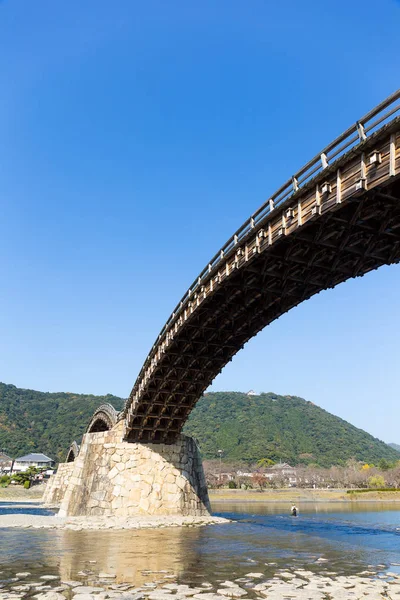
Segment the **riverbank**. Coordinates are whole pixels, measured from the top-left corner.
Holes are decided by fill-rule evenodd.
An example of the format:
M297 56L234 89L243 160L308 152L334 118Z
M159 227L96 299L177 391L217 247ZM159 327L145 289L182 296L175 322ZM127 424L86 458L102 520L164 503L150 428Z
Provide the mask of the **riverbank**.
M213 524L218 524L229 523L230 521L221 517L205 516L198 517L192 516L176 516L172 515L152 516L145 515L126 518L108 517L68 517L64 518L53 515L42 515L9 513L0 515L0 528L8 528L12 527L19 528L46 529L64 529L77 531L86 530L116 530L139 529L156 529L170 527L195 527Z
M0 502L39 502L42 498L45 489L45 485L37 485L33 486L29 489L25 489L22 485L11 485L3 489L0 486Z
M269 502L329 502L352 502L357 501L386 502L400 502L400 490L392 491L362 491L342 489L320 489L283 488L279 489L250 490L232 489L209 489L210 501ZM27 490L20 486L10 486L6 488L0 488L0 502L40 502L46 486L34 486Z
M320 489L283 488L261 490L209 489L210 501L266 502L281 503L300 502L370 502L400 502L400 490L383 492L371 490L367 492L354 490L340 489ZM34 486L27 490L20 486L10 486L6 488L0 488L0 502L32 502L37 503L41 501L46 486Z
M282 598L324 600L335 600L369 598L377 600L397 597L400 593L400 576L396 573L375 573L371 571L365 571L357 575L342 576L328 570L318 574L303 568L279 570L273 578L267 576L263 571L249 572L243 577L212 583L204 579L195 585L179 580L164 570L146 570L146 575L151 579L138 587L128 582L123 582L114 572L100 572L96 574L90 569L81 572L75 580L62 579L58 574L50 574L44 569L40 575L27 571L2 573L4 577L0 594L0 600L17 600L32 595L39 600L104 600L109 599L122 600L218 600L240 599L247 600L254 599L281 600ZM152 573L156 581L152 581Z
M356 501L369 502L400 502L400 490L387 492L377 491L371 490L366 493L353 490L349 494L347 489L312 489L290 488L284 488L280 489L257 490L213 489L209 490L210 501L248 502L298 503L311 502L352 502Z

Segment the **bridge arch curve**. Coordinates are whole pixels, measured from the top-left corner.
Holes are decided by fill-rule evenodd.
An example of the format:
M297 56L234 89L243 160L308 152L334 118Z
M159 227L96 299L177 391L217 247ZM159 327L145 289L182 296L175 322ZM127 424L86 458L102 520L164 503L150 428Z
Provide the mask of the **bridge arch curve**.
M223 368L248 340L281 315L323 290L334 287L350 278L361 276L381 266L400 262L400 89L333 141L274 193L234 234L209 262L187 291L165 324L147 357L124 408L125 439L135 442L154 442L173 443L177 438L190 412L199 398Z
M97 408L92 417L87 428L86 433L95 433L100 432L107 431L113 428L116 423L118 419L118 413L112 405L107 403L102 405Z
M66 460L65 462L70 463L75 461L79 453L80 446L78 445L76 441L73 441L67 453Z

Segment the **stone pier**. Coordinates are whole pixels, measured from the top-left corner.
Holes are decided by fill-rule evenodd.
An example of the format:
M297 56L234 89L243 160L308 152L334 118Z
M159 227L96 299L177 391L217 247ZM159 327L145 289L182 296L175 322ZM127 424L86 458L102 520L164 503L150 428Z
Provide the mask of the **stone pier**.
M65 494L69 480L72 474L74 466L73 462L59 464L56 475L52 476L48 482L42 499L45 504L52 505L60 504Z
M61 500L59 516L105 516L128 517L139 515L181 515L202 516L209 515L210 505L201 459L197 446L193 439L182 434L174 444L147 444L123 442L123 422L118 422L110 430L85 434L79 453L74 462L61 464L53 482L49 484L45 497L46 502L53 503Z

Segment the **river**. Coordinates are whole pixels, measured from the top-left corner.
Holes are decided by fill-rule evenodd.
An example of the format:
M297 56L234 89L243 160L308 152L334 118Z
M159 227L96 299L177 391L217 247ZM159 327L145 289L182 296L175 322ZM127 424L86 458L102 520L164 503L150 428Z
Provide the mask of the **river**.
M10 577L18 571L28 571L34 574L57 574L63 579L94 580L102 571L114 575L117 582L130 582L137 586L156 581L177 581L196 586L203 582L215 583L245 577L249 572L260 571L267 577L272 577L283 569L305 569L317 574L331 572L348 576L368 571L377 573L400 572L400 505L395 503L304 503L297 518L290 517L287 504L213 502L214 513L235 520L229 524L192 528L170 528L151 530L111 531L76 531L64 530L0 529L0 579ZM8 512L49 513L38 506L15 503L0 503L0 515Z

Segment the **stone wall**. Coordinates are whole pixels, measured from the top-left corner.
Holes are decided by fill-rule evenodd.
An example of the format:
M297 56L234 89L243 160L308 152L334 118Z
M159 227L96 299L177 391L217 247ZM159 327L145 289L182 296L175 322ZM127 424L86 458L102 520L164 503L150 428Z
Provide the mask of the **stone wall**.
M154 515L187 515L200 516L209 514L210 508L208 494L199 451L193 439L183 435L172 445L121 442L123 423L118 423L112 430L104 432L85 434L78 457L72 464L73 468L60 509L60 516L117 516L124 517L147 514Z
M74 463L70 462L71 463L61 463L58 468L56 474L51 476L46 486L42 500L44 503L53 505L60 504L67 490L69 480L73 471Z

